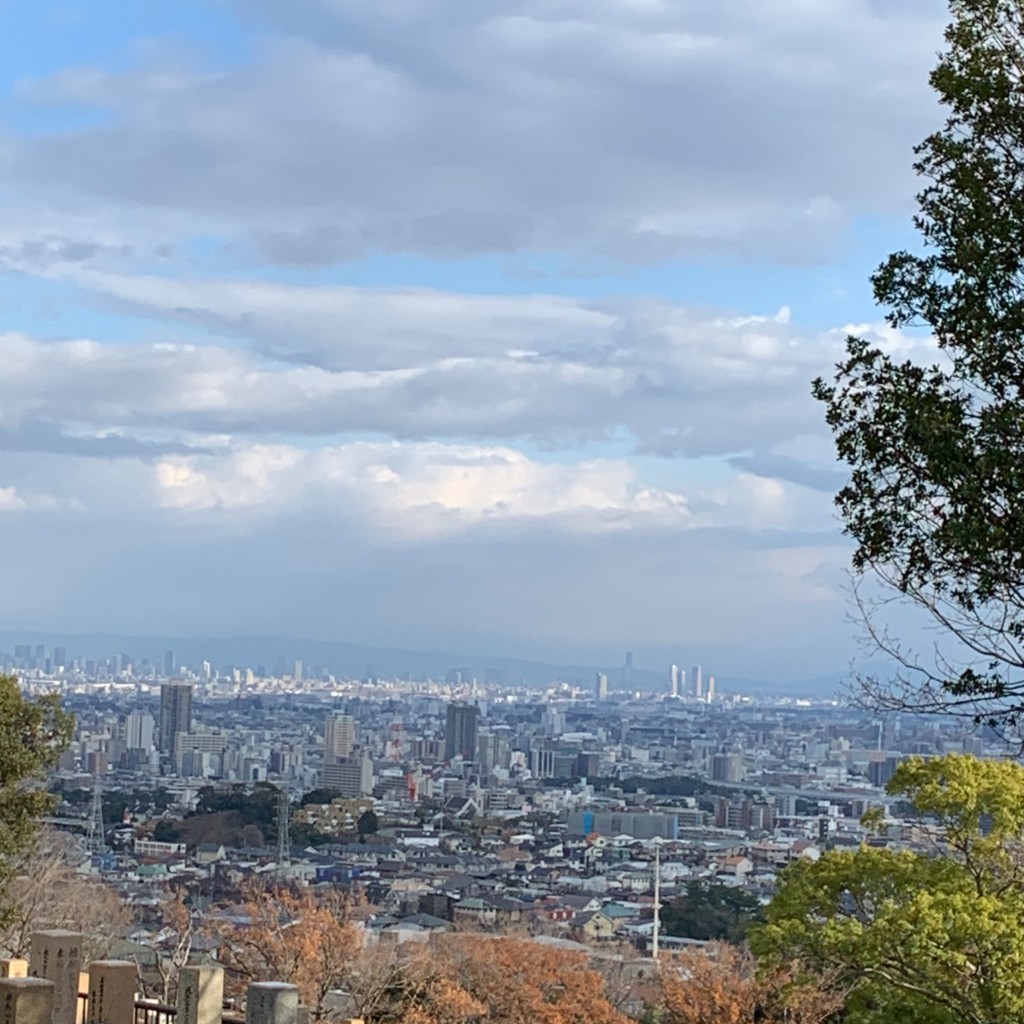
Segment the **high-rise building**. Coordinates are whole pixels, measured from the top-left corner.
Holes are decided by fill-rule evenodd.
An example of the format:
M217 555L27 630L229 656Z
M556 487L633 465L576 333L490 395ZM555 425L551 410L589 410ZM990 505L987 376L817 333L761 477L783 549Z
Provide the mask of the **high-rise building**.
M717 753L712 756L711 767L711 781L734 783L743 781L744 773L743 755L736 753Z
M706 699L708 703L712 703L715 699L716 687L715 677L712 675L708 678L706 690Z
M488 730L481 729L478 733L476 759L480 766L481 773L487 774L496 768L509 768L511 756L511 732L508 727L499 727Z
M595 677L595 700L600 701L606 701L608 698L608 679L607 674L598 672Z
M161 684L161 702L159 732L159 749L167 755L173 755L175 748L175 738L180 733L189 733L191 726L192 685L179 680Z
M125 722L125 746L131 750L152 750L154 742L155 723L152 715L144 711L134 711L127 715Z
M356 798L369 795L373 792L373 764L366 751L354 751L352 756L325 766L322 775L322 785L326 788L338 791L344 798Z
M163 669L165 677L170 678L175 674L176 668L176 661L174 653L171 649L164 652L163 665Z
M303 663L301 659L296 659L294 662L292 677L293 681L298 682L303 682Z
M355 722L352 716L345 714L331 714L325 722L325 765L341 759L350 757L355 746Z
M672 664L670 668L670 695L677 698L680 694L681 679L682 673L677 664Z
M691 695L700 700L703 696L703 688L702 667L696 664L691 671Z
M58 672L68 667L67 652L65 647L61 646L56 646L54 650L53 658L54 670Z
M480 709L475 705L453 703L448 705L445 732L445 760L449 761L458 756L471 761L475 756L477 744L477 726Z

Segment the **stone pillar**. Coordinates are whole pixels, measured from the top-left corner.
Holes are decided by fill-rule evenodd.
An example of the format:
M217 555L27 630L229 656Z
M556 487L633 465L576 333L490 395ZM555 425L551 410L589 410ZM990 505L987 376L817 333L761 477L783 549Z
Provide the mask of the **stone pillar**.
M136 989L138 969L134 962L115 960L93 961L89 966L89 977L86 1017L87 1024L134 1024Z
M8 959L0 959L0 979L5 978L23 978L28 976L28 961L20 958L12 958Z
M53 1024L76 1024L76 1015L78 1000L78 982L82 959L82 934L65 930L34 932L31 943L30 976L53 982Z
M181 969L178 985L176 1024L220 1024L223 1004L224 973L222 968L214 966L187 966Z
M53 1017L55 987L53 982L36 978L20 977L0 979L0 1024L51 1024Z
M298 1010L298 988L294 985L278 982L252 983L248 988L246 1014L246 1024L297 1024Z

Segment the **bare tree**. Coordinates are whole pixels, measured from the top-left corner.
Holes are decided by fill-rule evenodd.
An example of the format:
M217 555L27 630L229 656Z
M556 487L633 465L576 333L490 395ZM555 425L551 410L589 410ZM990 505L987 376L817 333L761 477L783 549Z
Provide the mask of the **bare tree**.
M84 938L84 954L87 960L107 957L115 941L124 937L131 920L129 911L115 892L100 880L79 874L76 867L80 859L76 843L68 834L46 829L38 837L31 850L18 860L10 889L12 912L8 926L0 934L0 948L6 956L23 957L28 955L32 933L40 929L63 928L83 933Z
M157 936L153 968L156 980L147 977L143 964L139 964L140 978L148 995L166 1004L176 997L178 982L182 968L188 964L197 932L195 916L179 893L166 897L161 906L161 929Z

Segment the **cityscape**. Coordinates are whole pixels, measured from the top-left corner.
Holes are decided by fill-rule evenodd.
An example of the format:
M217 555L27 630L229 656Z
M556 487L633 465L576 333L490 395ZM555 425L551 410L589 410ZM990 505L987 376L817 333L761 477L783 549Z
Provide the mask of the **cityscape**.
M654 922L655 856L660 898L668 906L694 883L728 887L751 896L753 906L770 901L781 868L795 860L875 841L911 848L922 841L921 823L884 789L903 759L954 753L1001 756L1007 738L937 716L875 715L837 700L761 699L718 692L714 676L704 666L667 666L660 691L629 689L633 652L626 652L618 680L601 671L590 681L553 681L543 689L477 679L469 669L451 668L443 679L343 679L295 660L280 676L256 668L179 664L172 649L148 660L121 653L100 662L69 656L70 647L21 644L6 657L30 694L57 691L76 722L73 740L61 757L56 778L62 798L52 821L84 839L83 856L129 902L170 885L207 892L222 877L266 876L309 884L338 879L364 892L375 909L366 927L405 942L472 923L492 929L521 928L579 943L602 942L648 951L698 939ZM214 793L250 794L273 792L272 813L255 823L204 811ZM881 837L860 820L872 806L886 809Z
M0 566L0 1024L1021 1024L1024 1008L1024 5L1023 0L177 0L173 3L42 0L0 6Z

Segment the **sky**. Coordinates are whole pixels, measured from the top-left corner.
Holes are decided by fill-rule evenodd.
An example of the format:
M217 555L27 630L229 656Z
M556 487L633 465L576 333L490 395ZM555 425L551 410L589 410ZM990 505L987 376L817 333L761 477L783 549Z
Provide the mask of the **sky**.
M869 275L890 250L914 245L912 147L941 122L928 82L948 12L939 0L256 0L93 0L29 4L0 0L0 564L5 569L0 615L7 628L187 635L282 635L570 661L608 662L632 648L639 667L702 662L714 672L784 680L842 671L855 648L843 576L850 554L831 502L844 478L809 381L830 371L851 331L911 356L929 341L891 332L872 300Z

